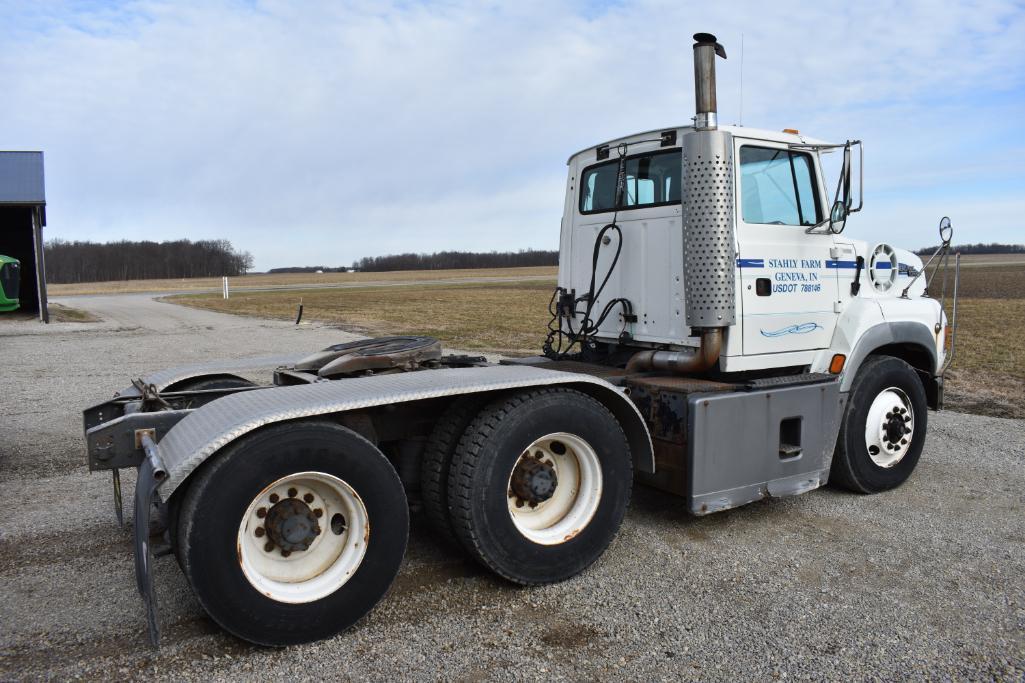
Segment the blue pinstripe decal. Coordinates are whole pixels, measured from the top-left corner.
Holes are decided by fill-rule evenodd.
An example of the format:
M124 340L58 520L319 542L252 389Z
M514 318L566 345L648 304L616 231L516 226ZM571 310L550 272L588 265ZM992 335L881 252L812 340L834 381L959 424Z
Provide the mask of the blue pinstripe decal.
M826 269L857 269L857 261L843 260L826 260L824 263ZM736 263L738 268L765 268L765 263L764 259L747 258L737 258ZM898 263L898 271L900 275L909 275L910 264ZM881 262L876 264L877 270L887 270L891 268L890 262Z

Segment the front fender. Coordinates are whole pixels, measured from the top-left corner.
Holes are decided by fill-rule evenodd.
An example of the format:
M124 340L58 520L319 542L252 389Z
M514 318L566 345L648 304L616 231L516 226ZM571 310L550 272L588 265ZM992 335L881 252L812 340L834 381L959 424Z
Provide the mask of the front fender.
M879 323L869 328L859 337L854 347L849 354L841 378L841 392L849 391L857 371L868 356L880 348L897 344L911 346L922 350L930 359L928 371L931 377L938 372L938 361L935 335L932 329L924 323L905 321Z
M525 388L561 385L575 387L601 401L614 414L626 433L636 469L643 472L654 472L654 457L650 438L644 419L630 400L618 389L604 380L586 375L548 370L536 367L509 365L437 370L374 376L237 393L218 399L194 411L175 425L158 444L168 475L158 493L166 501L190 474L217 451L244 435L268 424L379 406L435 398Z

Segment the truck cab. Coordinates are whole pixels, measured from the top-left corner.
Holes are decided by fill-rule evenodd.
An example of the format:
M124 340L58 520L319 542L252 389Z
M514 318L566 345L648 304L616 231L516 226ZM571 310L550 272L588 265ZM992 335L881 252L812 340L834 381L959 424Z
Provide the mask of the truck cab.
M937 300L924 297L924 280L912 281L924 268L919 256L887 244L873 245L825 227L832 204L821 158L841 147L788 130L781 132L721 125L732 155L732 237L736 323L726 328L717 367L723 373L803 367L812 372L827 372L834 355L852 353L858 339L871 327L896 322L917 324L920 328L906 350L921 371L935 375L942 364L944 316ZM586 294L594 272L599 282L607 273L608 281L592 308L600 312L613 301L630 301L630 312L621 304L598 325L592 340L608 348L623 347L674 350L699 347L700 337L687 322L682 187L686 172L681 141L696 132L693 125L648 131L604 142L570 156L561 231L559 286L565 293ZM623 190L617 203L617 174L623 164ZM609 224L619 225L619 232L597 236Z

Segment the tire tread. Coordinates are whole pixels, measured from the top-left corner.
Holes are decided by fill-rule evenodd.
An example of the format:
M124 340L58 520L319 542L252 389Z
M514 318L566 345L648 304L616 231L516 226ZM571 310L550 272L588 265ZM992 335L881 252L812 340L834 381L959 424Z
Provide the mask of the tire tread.
M462 435L472 421L477 411L476 400L469 398L462 398L453 403L441 417L430 436L422 458L420 484L425 514L433 530L444 539L457 546L462 547L453 530L449 507L448 484L453 454L459 446Z

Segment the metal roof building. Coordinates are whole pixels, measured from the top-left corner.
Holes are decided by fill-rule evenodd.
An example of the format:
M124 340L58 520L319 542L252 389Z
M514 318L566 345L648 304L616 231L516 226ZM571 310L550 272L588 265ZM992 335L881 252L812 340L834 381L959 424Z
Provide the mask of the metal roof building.
M43 227L45 223L45 203L43 156L42 151L0 151L0 253L20 260L20 310L36 312L43 322L48 322L45 270L43 246Z

